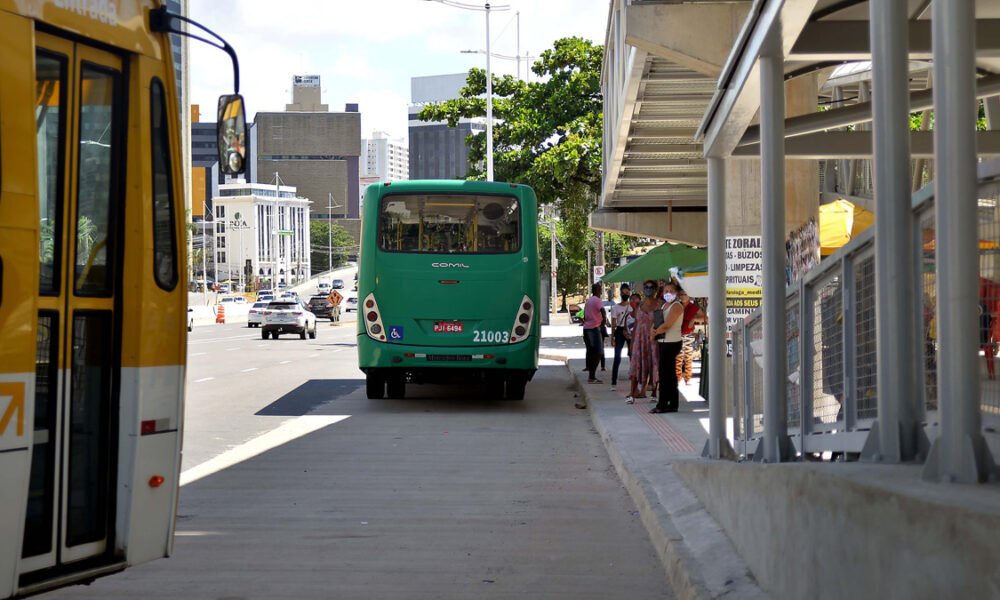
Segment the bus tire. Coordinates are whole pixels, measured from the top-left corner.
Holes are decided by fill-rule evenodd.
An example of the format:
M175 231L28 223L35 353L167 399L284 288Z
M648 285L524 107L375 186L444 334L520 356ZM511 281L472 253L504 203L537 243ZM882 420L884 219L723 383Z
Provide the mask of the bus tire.
M509 400L523 400L527 381L526 378L520 375L515 375L506 379L506 398Z
M405 378L401 376L399 377L393 377L388 379L386 383L387 393L387 397L391 399L401 399L405 398Z
M269 337L269 331L265 330L262 330L261 333L261 337L263 340L267 340Z
M383 399L385 392L385 380L379 375L373 372L369 372L366 377L366 394L368 399Z

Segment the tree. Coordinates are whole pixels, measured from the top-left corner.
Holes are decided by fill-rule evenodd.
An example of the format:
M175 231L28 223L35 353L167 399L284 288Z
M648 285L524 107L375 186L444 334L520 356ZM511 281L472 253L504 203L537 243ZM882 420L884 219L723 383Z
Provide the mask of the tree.
M330 225L327 221L317 220L311 220L310 225L311 253L312 273L322 272L345 265L349 256L356 255L358 250L358 245L344 227L336 223L332 224L332 236ZM332 255L332 266L328 263ZM331 244L332 237L332 252L330 250Z
M534 189L541 205L555 203L561 217L556 236L564 244L559 256L559 290L564 296L578 293L586 284L586 251L593 248L593 235L587 219L596 206L601 186L603 117L600 75L604 47L579 37L558 39L551 49L544 51L531 68L537 80L529 83L510 76L494 77L494 170L496 180L527 183ZM461 118L482 118L485 114L485 71L473 68L459 98L425 106L418 117L426 121L445 121L454 127ZM485 133L477 133L466 138L470 162L469 179L482 179L485 160ZM636 239L617 236L627 247L635 246Z

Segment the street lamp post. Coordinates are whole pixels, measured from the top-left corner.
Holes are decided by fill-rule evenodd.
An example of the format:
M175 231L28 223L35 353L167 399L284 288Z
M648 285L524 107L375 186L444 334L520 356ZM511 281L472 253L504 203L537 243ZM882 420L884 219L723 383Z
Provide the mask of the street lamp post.
M449 6L469 10L485 11L486 23L486 91L487 97L486 101L487 163L487 181L493 181L493 153L492 88L491 56L490 47L491 43L490 36L490 11L504 11L509 10L509 5L492 5L487 1L481 8L477 5L469 4L452 0L428 0Z
M334 203L332 199L332 193L328 193L328 264L327 262L328 271L332 270L332 212L334 208L339 208L342 206Z

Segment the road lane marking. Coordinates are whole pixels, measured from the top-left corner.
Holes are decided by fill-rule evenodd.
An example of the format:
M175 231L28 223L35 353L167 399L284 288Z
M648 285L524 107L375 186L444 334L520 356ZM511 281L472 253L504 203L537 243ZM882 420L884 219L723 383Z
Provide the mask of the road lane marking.
M235 347L233 348L228 348L224 350L227 352L240 350L240 347Z
M201 352L197 353L193 353L188 356L190 356L192 357L205 355L209 353L206 352Z
M194 381L193 383L198 383L210 381L215 379L215 377L205 377L207 378L202 378Z
M192 340L188 340L188 346L192 345L212 343L226 341L235 340L254 339L255 336L243 334L243 335L225 337L212 339Z
M311 354L310 356L309 354L307 358L314 358L319 356L319 354Z
M280 361L278 364L282 365L291 363L293 361L287 360L283 361Z
M279 446L328 426L347 419L351 415L305 415L284 422L276 428L182 472L180 476L180 485L183 486L257 456Z
M252 367L250 368L249 368L241 370L242 373L246 373L251 372L257 370L257 368L256 367Z

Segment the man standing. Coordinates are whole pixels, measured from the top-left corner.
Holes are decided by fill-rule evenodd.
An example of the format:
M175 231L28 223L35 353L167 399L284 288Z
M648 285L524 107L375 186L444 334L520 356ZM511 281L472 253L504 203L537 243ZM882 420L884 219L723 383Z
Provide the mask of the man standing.
M595 377L595 371L600 361L603 345L602 330L607 320L607 316L601 299L602 287L601 283L594 283L592 287L592 296L585 302L584 311L583 334L586 347L586 364L589 378L587 383L594 384L604 383Z

